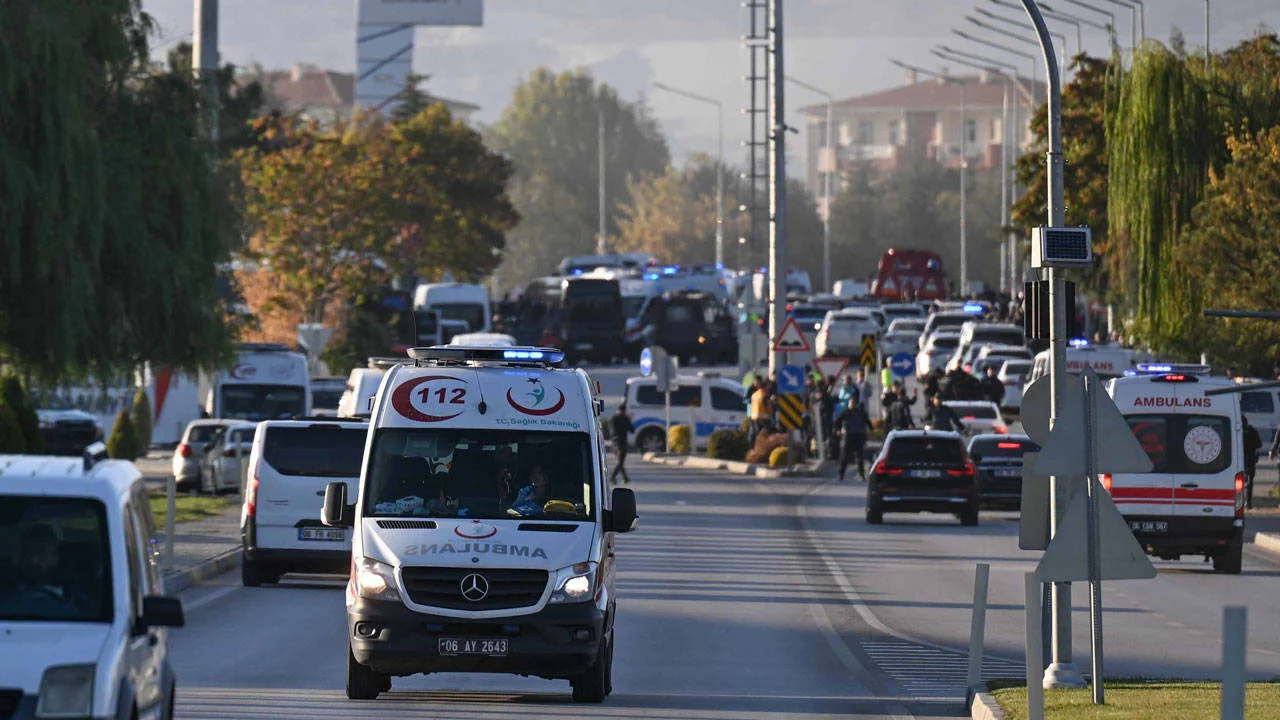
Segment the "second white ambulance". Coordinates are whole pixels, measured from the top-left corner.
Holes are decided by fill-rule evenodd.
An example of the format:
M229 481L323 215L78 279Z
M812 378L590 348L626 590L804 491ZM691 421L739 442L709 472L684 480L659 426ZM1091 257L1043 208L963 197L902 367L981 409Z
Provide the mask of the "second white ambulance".
M412 360L388 370L374 405L357 496L349 506L343 482L326 488L322 522L333 527L352 527L352 574L346 592L349 652L346 692L351 699L371 699L391 688L391 677L435 672L493 672L570 680L574 701L601 703L611 690L615 606L614 534L632 530L636 520L635 496L628 488L607 491L606 450L597 418L601 408L584 371L557 369L562 353L544 348L433 347L410 350Z
M1215 571L1234 574L1241 573L1244 532L1244 472L1240 394L1209 395L1207 391L1236 387L1229 379L1209 377L1206 367L1139 364L1135 373L1109 381L1107 389L1155 467L1152 473L1103 475L1102 480L1139 542L1150 555L1173 560L1185 555L1201 555L1212 561Z

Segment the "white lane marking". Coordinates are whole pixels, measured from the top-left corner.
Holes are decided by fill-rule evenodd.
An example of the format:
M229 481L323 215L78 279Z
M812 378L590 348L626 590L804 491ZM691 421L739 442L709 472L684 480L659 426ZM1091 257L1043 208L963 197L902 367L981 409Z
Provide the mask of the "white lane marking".
M197 610L215 601L223 598L244 588L238 585L231 585L210 593L193 601L183 603L185 612Z

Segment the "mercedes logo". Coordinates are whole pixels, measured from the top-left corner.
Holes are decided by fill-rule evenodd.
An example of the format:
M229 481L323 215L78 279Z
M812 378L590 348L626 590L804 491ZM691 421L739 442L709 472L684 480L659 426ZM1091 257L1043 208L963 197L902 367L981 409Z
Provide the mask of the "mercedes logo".
M484 576L477 573L472 573L463 577L460 583L461 596L471 602L477 602L481 601L487 597L490 587L489 582Z

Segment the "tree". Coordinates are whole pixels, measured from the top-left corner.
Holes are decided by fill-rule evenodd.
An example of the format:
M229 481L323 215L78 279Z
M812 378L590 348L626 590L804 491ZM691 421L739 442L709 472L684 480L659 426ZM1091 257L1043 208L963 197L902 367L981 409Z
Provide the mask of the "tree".
M25 452L25 443L22 430L12 409L4 402L0 400L0 454L16 454Z
M426 82L430 76L410 72L406 79L406 85L396 97L397 104L390 114L394 121L404 121L412 119L435 102L429 95L421 90L420 85Z
M387 278L409 274L435 279L448 272L463 280L475 280L491 272L498 263L507 231L518 219L504 190L511 173L509 161L485 148L477 132L454 120L443 105L437 103L410 119L392 124L376 116L358 116L349 123L327 130L280 120L280 141L269 149L249 148L237 153L245 189L244 212L251 234L243 257L254 265L253 272L269 274L270 290L251 309L260 314L292 313L310 323L331 319L333 310L356 300L366 288L380 286Z
M136 455L141 457L145 456L150 449L153 430L153 420L151 411L150 398L144 390L138 390L134 396L130 410L130 415L137 441Z
M664 174L630 181L627 190L627 199L621 206L622 217L619 223L619 234L614 246L618 251L651 253L667 262L686 264L703 264L713 262L715 253L716 212L714 190L709 194L699 192L695 185L696 164L705 163L708 159L703 156L694 159L683 172L669 167Z
M39 453L43 451L43 437L40 432L38 415L21 381L16 374L8 373L0 381L0 403L7 407L18 427L21 434L22 446L20 452Z
M499 274L505 287L514 287L531 278L550 273L564 255L594 253L598 222L598 122L603 114L606 142L607 235L617 236L628 182L664 173L669 163L669 150L657 124L643 102L629 103L620 99L613 87L598 83L586 70L556 73L540 67L517 86L512 101L489 132L490 143L512 161L516 174L510 195L522 221L509 238L508 250Z
M138 437L128 408L122 408L117 415L111 432L106 443L109 456L114 459L135 460L138 456Z

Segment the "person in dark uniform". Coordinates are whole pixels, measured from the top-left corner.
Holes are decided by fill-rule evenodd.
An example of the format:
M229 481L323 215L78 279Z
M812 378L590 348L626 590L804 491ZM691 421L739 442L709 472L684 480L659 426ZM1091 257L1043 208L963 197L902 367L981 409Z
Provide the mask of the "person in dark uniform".
M1002 403L1005 392L1004 385L996 376L996 368L989 366L985 370L985 375L980 382L983 399L995 403L998 407Z
M857 395L853 395L849 399L839 421L843 440L841 446L839 474L838 480L843 482L848 464L856 460L859 477L866 480L865 455L865 447L871 424L870 420Z
M964 426L951 408L943 403L940 397L934 396L932 403L927 410L924 419L925 425L935 430L963 432Z
M610 476L611 483L615 483L620 472L623 479L623 484L629 484L629 476L626 471L625 465L628 449L628 435L635 431L631 419L627 413L626 403L624 401L609 419L611 434L617 456L616 464Z
M1246 473L1246 508L1253 509L1252 500L1256 470L1262 443L1261 438L1256 428L1250 424L1247 418L1243 416L1243 432L1244 458Z

